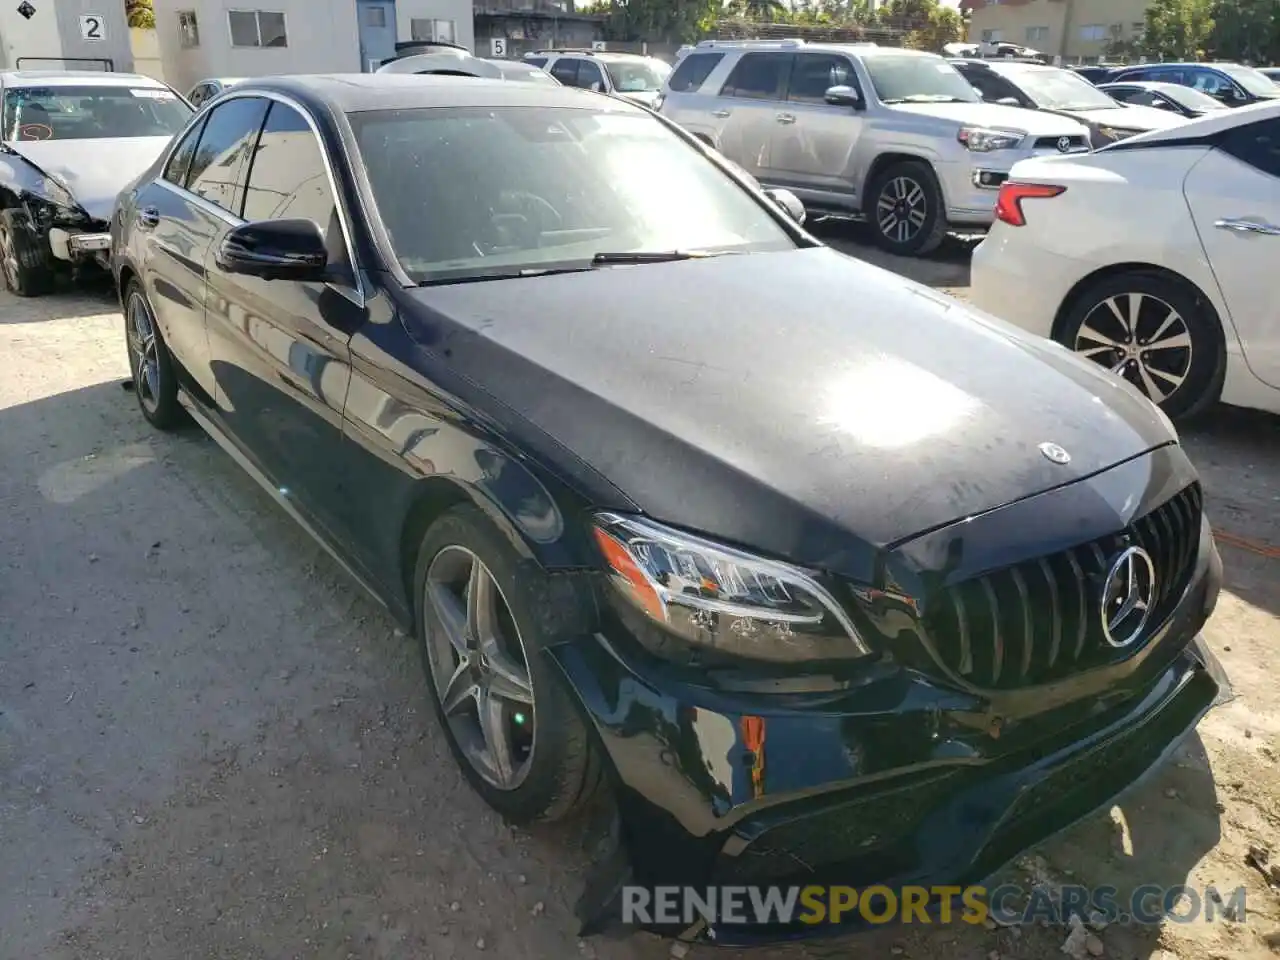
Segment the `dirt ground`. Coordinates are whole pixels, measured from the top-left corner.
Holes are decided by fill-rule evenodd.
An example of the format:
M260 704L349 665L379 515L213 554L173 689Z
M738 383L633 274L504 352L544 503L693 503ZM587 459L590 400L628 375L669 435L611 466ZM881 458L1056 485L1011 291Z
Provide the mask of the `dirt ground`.
M204 958L453 958L658 960L671 946L650 937L579 942L571 913L584 865L583 852L563 831L514 832L482 807L457 774L426 709L417 657L382 612L198 430L166 437L148 430L120 382L127 375L120 318L105 292L88 291L22 302L0 294L0 941L3 960L200 960ZM1227 590L1206 635L1234 680L1237 698L1213 711L1174 761L1111 812L1084 823L1020 861L1009 873L1019 882L1247 886L1246 921L1167 925L1161 931L1112 926L1097 933L1107 958L1269 958L1280 927L1280 898L1245 860L1250 844L1280 844L1280 497L1280 420L1223 410L1184 437L1205 481L1226 564ZM973 960L1061 957L1063 928L990 928L885 929L853 938L751 953L760 960L895 956ZM854 246L855 232L827 230L832 242L963 297L968 248L956 242L925 263L892 263Z

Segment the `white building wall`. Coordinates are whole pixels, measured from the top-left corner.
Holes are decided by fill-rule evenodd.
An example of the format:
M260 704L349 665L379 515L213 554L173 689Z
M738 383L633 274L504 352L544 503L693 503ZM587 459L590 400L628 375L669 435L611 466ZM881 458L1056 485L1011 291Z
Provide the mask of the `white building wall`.
M355 0L154 0L158 39L166 80L185 92L202 79L213 77L253 77L288 74L360 72L358 29ZM288 46L264 48L232 46L227 11L256 10L284 13ZM182 48L178 13L182 11L195 11L199 30L199 47Z
M488 56L489 50L476 51L474 32L474 6L472 0L396 0L397 22L397 39L402 42L417 39L434 39L430 37L413 37L412 24L415 19L422 21L453 21L455 36L453 41L482 56Z
M0 67L14 69L18 58L38 58L43 61L29 66L57 69L75 67L75 63L59 63L66 58L110 59L115 70L125 72L133 70L133 59L123 0L55 0L29 0L37 12L28 21L16 11L20 3L4 1L0 6ZM95 41L81 39L80 20L81 15L96 15L102 22L102 39Z

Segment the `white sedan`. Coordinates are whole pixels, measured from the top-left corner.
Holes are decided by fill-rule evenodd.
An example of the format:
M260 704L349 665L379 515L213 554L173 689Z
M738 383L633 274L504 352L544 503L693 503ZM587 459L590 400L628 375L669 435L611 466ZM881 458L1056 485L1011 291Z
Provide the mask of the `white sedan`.
M1192 416L1216 401L1280 413L1280 130L1280 103L1271 102L1220 112L1170 129L1143 134L1089 154L1028 160L1016 164L999 195L994 226L972 258L972 300L977 306L1024 329L1052 339L1122 376L1176 419Z

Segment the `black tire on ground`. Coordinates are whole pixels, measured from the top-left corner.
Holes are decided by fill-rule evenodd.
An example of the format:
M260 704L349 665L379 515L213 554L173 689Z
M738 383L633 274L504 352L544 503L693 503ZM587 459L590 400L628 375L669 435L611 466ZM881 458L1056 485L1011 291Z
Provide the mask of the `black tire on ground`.
M25 210L10 207L0 212L0 270L6 289L17 296L34 297L43 295L51 291L55 282L55 275L52 254L46 242L38 235Z
M559 640L580 635L591 614L589 605L577 586L565 579L547 576L533 561L521 557L497 528L477 507L467 504L448 509L430 526L419 549L414 578L416 632L431 702L454 759L472 787L497 812L514 824L563 820L586 814L601 791L602 767L597 747L543 650ZM512 789L502 789L489 782L468 758L443 710L428 644L433 642L431 631L441 629L426 599L428 573L437 557L459 548L480 560L499 589L499 599L519 634L533 695L533 743L524 780Z
M124 300L124 321L127 353L136 396L141 411L150 424L160 430L171 430L186 423L185 412L178 399L178 381L172 360L143 287L138 279L129 281Z
M1213 308L1193 285L1178 278L1157 272L1136 270L1099 279L1076 294L1058 326L1057 339L1068 348L1111 370L1124 363L1118 373L1158 404L1171 419L1186 421L1198 415L1218 401L1225 377L1226 355L1222 326Z
M874 177L869 186L864 207L864 213L877 245L889 252L907 256L924 256L936 250L946 237L947 225L941 188L931 167L923 161L902 161L889 164ZM924 213L921 221L909 214Z

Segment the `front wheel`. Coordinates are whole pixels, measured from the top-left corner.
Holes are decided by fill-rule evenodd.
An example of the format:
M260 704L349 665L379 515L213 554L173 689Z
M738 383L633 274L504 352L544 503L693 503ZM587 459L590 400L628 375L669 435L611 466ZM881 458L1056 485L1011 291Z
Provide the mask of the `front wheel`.
M415 577L417 630L432 703L453 755L469 783L489 805L512 823L560 820L586 811L600 786L600 768L597 749L543 653L549 645L576 635L587 608L531 562L521 558L478 508L468 505L447 510L428 530L419 551Z
M886 166L871 182L865 214L877 244L891 253L909 256L923 256L936 250L945 238L947 226L941 189L931 167L922 161L903 161Z
M24 210L12 208L0 211L0 259L5 287L13 294L23 297L42 296L53 289L55 278L51 252L46 243L38 234Z
M1225 348L1218 319L1198 291L1175 278L1143 271L1133 271L1101 279L1086 288L1072 301L1059 330L1059 342L1128 381L1176 420L1190 419L1218 400L1225 375Z

